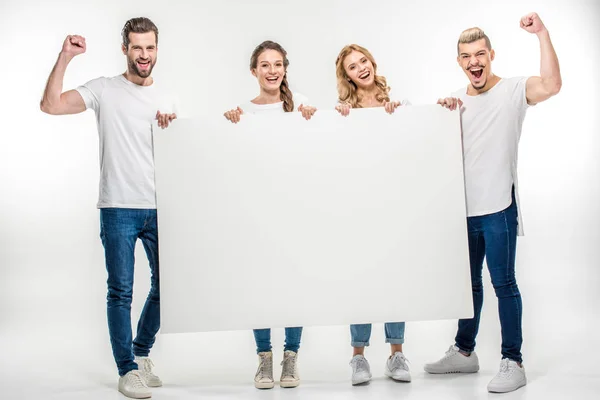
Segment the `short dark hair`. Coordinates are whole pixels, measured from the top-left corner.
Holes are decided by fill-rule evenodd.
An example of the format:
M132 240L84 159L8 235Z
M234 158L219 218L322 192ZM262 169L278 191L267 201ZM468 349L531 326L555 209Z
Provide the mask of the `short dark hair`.
M141 33L154 32L156 39L156 43L158 43L158 29L156 25L148 18L144 17L138 17L130 19L126 22L122 30L122 38L123 44L127 49L130 43L129 34L133 32L134 33Z

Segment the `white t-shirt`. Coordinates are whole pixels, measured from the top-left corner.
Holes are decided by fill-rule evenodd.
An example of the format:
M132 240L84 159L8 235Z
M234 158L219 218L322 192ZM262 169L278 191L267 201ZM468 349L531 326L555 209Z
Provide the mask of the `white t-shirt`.
M283 108L283 101L275 103L269 104L255 104L250 101L240 105L240 107L244 113L253 114L261 113L278 112L285 112ZM294 105L294 110L297 111L299 106L302 105L308 106L309 105L307 97L301 94L297 93L293 93L292 98Z
M124 208L151 209L156 208L152 127L157 111L164 113L175 113L175 101L167 97L157 88L155 83L149 86L141 86L128 81L122 74L111 78L101 77L90 81L76 89L81 94L87 109L94 109L96 116L99 136L100 176L98 208L109 208L113 207Z
M467 215L471 217L491 214L506 209L512 202L511 191L514 184L518 208L518 181L517 177L518 145L526 112L529 106L526 99L526 87L527 77L516 77L501 80L487 92L474 96L467 95L467 87L451 95L462 100L461 117L466 191ZM519 209L519 235L523 234L521 214Z

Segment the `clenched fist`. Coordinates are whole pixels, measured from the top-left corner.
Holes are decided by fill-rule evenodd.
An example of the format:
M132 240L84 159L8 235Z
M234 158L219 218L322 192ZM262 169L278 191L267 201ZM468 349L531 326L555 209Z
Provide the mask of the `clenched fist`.
M86 49L86 42L84 37L77 35L68 35L63 44L62 53L68 56L73 57L85 53Z
M530 33L536 34L547 30L537 13L531 13L522 17L520 23L521 28L525 30Z

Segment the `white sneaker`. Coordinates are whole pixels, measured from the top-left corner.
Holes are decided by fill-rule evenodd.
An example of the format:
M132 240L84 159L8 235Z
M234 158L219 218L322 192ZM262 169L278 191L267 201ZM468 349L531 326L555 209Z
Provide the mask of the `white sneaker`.
M270 389L274 387L273 372L273 367L272 352L258 352L259 364L254 380L256 388L261 389Z
M284 358L281 364L283 366L280 381L280 386L283 388L292 388L296 387L300 384L300 380L297 368L297 353L293 351L284 351Z
M398 381L409 382L411 381L411 377L407 363L408 360L405 357L403 353L398 351L394 353L394 355L387 359L385 369L385 375L393 379Z
M147 386L150 387L161 387L163 384L159 377L153 373L152 369L154 365L151 359L147 357L141 357L135 356L134 362L138 365L138 369Z
M132 370L120 377L118 384L118 390L127 397L135 399L142 399L151 398L151 392L138 370Z
M371 375L369 363L363 355L355 355L352 359L350 363L352 370L352 385L357 385L365 383L371 380L372 375Z
M479 369L479 365L478 358L475 352L471 352L470 356L466 356L460 352L458 347L453 344L445 354L445 356L436 362L425 364L424 369L426 372L434 374L459 373L476 373Z
M496 393L504 393L513 391L526 385L527 381L524 367L518 365L518 363L512 360L507 359L503 359L500 365L500 369L498 373L490 382L487 388L489 392Z

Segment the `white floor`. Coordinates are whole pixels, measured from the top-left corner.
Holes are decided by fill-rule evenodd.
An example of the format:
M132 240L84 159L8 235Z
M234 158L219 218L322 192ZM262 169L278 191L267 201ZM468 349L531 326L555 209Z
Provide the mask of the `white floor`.
M374 379L368 386L352 387L345 381L303 381L300 388L283 390L278 388L266 391L260 391L245 383L233 383L229 385L214 385L206 384L184 385L169 384L153 391L153 399L229 399L233 398L256 399L312 399L316 400L353 399L458 399L462 400L500 398L509 400L522 399L598 399L599 377L579 375L553 382L553 377L530 375L530 385L513 393L498 395L485 393L485 385L492 373L485 372L476 376L462 377L429 378L418 372L410 384L396 383L379 378ZM85 382L62 388L56 387L39 387L21 391L4 392L2 399L85 399L89 400L126 399L115 390L113 383L106 380L94 383L89 376Z
M350 376L348 334L346 327L305 328L299 363L302 380L301 386L295 389L256 390L252 382L257 359L252 352L253 341L250 332L231 332L172 335L160 335L152 355L156 365L156 371L165 383L164 387L153 390L154 399L325 399L488 399L565 399L580 400L600 398L600 373L598 367L598 340L584 333L563 342L555 348L538 346L534 340L530 345L532 355L525 363L528 373L529 385L513 393L500 395L487 393L486 386L497 370L499 359L497 348L481 345L479 352L481 371L475 374L434 376L423 372L423 364L442 355L446 349L441 346L439 335L447 336L450 344L455 321L408 323L405 353L411 361L412 383L398 383L383 377L383 367L388 347L383 342L382 325L374 324L372 344L367 351L374 377L371 383L364 386L352 387L349 382ZM126 399L116 391L117 378L107 338L100 329L92 334L80 326L65 327L61 331L47 330L43 320L36 330L32 328L7 331L0 336L2 360L0 367L1 399L54 399L59 400L82 399L91 400ZM282 332L277 329L273 331L275 359L281 359ZM496 343L492 330L483 326L479 341ZM281 372L277 361L275 373ZM427 343L435 343L435 348L430 348ZM414 335L407 335L411 328Z

